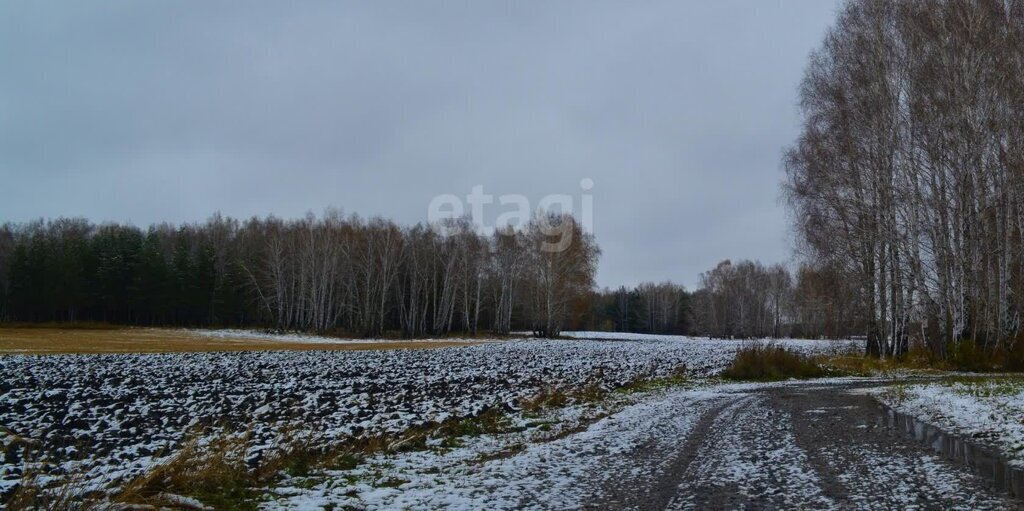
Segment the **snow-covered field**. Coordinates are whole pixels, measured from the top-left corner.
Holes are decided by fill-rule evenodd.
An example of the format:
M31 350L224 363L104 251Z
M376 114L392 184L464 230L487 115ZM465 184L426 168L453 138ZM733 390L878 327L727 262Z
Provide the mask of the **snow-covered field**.
M1024 378L997 378L980 380L948 381L896 386L874 392L877 398L897 411L961 436L968 437L996 448L1014 465L1024 468Z
M326 441L393 432L456 417L472 417L491 407L515 411L520 400L549 387L576 388L593 383L610 390L637 379L671 375L682 366L693 376L708 376L723 369L741 342L669 337L635 338L639 340L522 340L423 350L359 351L320 351L29 356L9 355L0 357L0 492L10 491L28 468L47 474L73 474L91 483L108 484L133 476L169 458L191 434L219 425L252 432L254 456L277 439L282 431L300 425ZM856 349L856 342L806 341L779 341L811 354Z

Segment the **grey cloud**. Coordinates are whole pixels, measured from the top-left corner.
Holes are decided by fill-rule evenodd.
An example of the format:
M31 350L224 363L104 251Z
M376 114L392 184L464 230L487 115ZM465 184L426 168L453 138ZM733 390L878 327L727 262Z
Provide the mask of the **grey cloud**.
M5 2L0 13L0 220L25 220L42 216L81 215L100 221L199 221L218 210L236 217L272 213L289 217L334 206L365 215L385 215L406 223L424 221L430 199L440 193L468 194L473 185L484 185L488 194L523 193L535 200L548 193L579 194L579 179L594 178L595 230L604 251L598 283L611 286L670 278L693 286L699 273L725 257L776 261L788 258L785 212L776 200L781 150L796 134L796 90L808 53L818 45L837 8L835 1L800 0L781 2L737 1L719 2L656 1L639 4L592 2L320 2Z

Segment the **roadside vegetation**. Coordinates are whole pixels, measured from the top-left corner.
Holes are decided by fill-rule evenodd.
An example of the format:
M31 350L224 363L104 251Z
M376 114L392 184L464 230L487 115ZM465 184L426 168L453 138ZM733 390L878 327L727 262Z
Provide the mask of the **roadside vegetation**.
M984 347L970 341L962 341L950 346L943 357L924 347L912 346L902 355L883 358L864 354L835 355L821 358L818 363L832 371L859 376L869 376L904 371L934 373L953 372L988 373L1015 373L1024 371L1024 341L1018 341L1009 346L1004 345Z
M4 505L4 509L17 510L53 509L96 509L107 503L134 506L181 509L254 510L266 497L265 489L288 477L304 478L325 470L350 470L362 464L364 459L375 454L416 451L430 448L429 440L436 439L438 448L458 448L462 438L513 432L523 428L512 424L507 414L497 409L488 409L477 416L449 420L438 424L410 429L400 434L361 437L338 443L325 443L311 433L298 430L284 432L279 443L253 460L249 438L245 433L214 431L196 434L170 458L139 477L122 483L112 494L79 484L74 476L55 486L48 486L49 479L26 473L18 490Z
M733 362L721 373L724 378L734 380L771 381L794 378L799 379L805 379L822 377L828 374L816 360L806 355L777 344L767 343L753 343L737 350Z
M725 379L755 381L770 381L794 378L799 379L815 378L827 376L875 376L909 372L938 375L950 372L973 373L1018 373L1024 370L1024 342L1017 343L1011 348L985 348L968 341L963 341L951 347L948 353L942 357L925 348L912 348L902 355L883 358L862 353L848 353L823 356L811 356L771 342L756 342L738 349L733 360L722 374Z

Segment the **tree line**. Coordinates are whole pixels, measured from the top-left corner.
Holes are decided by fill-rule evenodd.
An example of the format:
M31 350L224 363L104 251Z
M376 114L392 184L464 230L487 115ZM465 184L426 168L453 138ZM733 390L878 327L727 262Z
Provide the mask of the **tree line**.
M504 229L482 236L467 220L403 227L382 218L365 220L333 211L290 221L271 217L242 221L217 215L200 224L159 224L143 229L130 225L92 223L80 218L0 225L0 320L23 322L92 321L143 326L240 327L364 336L398 335L412 337L529 331L539 336L556 336L564 329L707 336L725 338L782 337L845 337L859 332L845 314L848 298L838 276L804 268L793 278L784 266L725 261L701 276L701 285L694 293L671 281L597 290L594 283L599 248L591 235L585 234L570 216L539 216L522 229Z
M632 288L621 286L615 290L605 289L592 294L587 329L591 330L642 333L685 335L693 332L690 305L690 296L684 286L669 281L659 283L644 283Z
M846 312L865 325L871 353L883 356L900 355L915 343L942 357L965 341L992 350L1011 348L1020 336L1024 311L1024 2L1018 0L854 0L847 2L820 49L811 56L800 91L803 125L801 134L785 156L785 191L801 241L801 253L807 262L849 284L852 299Z
M863 335L863 324L848 316L845 311L849 300L848 290L836 275L808 266L801 266L794 276L783 264L765 265L759 262L746 260L734 262L726 260L700 276L701 286L693 295L694 325L702 335L731 338L849 338Z
M525 329L541 336L555 336L566 327L575 326L593 285L600 248L569 215L538 215L521 229L504 228L491 235L479 234L467 220L404 227L380 218L365 220L331 211L291 221L270 217L241 221L216 215L203 224L158 224L144 230L131 225L110 224L96 225L84 219L61 219L0 226L0 320L31 322L96 321L133 325L234 326L380 337L393 332L406 336L443 335L456 331L474 334L483 329L502 334Z
M583 316L582 326L590 330L702 336L717 338L747 339L756 338L848 338L864 335L864 324L848 314L852 296L843 279L836 273L801 265L795 275L783 264L765 265L759 262L746 260L734 262L726 260L701 275L698 288L691 293L681 285L668 281L657 283L646 282L632 288L603 289L594 293L589 312Z

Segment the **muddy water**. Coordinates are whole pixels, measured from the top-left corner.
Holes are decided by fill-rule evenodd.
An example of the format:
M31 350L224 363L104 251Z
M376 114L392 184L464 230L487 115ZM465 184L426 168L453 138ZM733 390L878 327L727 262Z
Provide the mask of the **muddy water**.
M927 446L940 455L968 466L978 474L990 481L996 489L1004 491L1018 497L1024 496L1024 469L1011 465L1008 460L994 449L963 437L951 434L935 426L899 412L885 405L881 405L884 424L906 435Z

